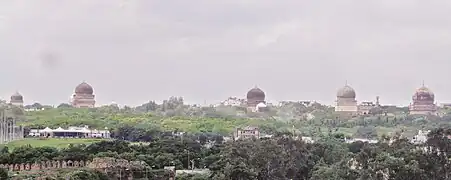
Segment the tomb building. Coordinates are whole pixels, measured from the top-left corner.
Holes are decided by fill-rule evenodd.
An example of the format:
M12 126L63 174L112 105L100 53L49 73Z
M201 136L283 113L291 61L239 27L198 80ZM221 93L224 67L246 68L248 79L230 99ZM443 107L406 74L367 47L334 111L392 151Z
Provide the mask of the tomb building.
M423 84L422 87L418 88L415 92L412 97L412 101L409 107L410 114L415 115L435 115L436 113L437 107L434 101L435 101L435 94L428 88Z
M95 95L93 94L93 90L92 86L85 82L80 83L75 89L75 91L72 97L72 101L71 103L73 107L84 108L93 108L95 105Z
M337 92L337 97L335 109L336 112L347 112L354 113L358 112L358 107L356 99L356 93L354 89L348 85L346 84L344 87L340 88Z
M23 96L18 92L17 92L11 96L10 99L10 103L13 105L19 106L23 106L24 101L23 100Z
M265 94L261 89L256 86L255 87L248 91L247 94L247 103L248 109L252 110L250 111L258 112L262 107L266 108Z

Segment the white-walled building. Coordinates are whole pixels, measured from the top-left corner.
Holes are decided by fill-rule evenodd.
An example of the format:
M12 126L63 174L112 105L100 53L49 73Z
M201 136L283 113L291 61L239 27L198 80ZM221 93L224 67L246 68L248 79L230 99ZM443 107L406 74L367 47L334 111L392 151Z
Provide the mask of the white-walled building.
M89 129L87 125L82 127L69 127L68 129L64 129L60 127L55 129L52 129L47 127L43 129L31 129L29 134L28 135L28 136L37 137L59 137L86 138L111 138L111 134L107 127L103 130L91 129Z
M421 144L426 143L426 142L428 138L427 136L430 132L430 130L425 131L421 130L419 130L417 135L416 135L412 138L411 142L415 144Z

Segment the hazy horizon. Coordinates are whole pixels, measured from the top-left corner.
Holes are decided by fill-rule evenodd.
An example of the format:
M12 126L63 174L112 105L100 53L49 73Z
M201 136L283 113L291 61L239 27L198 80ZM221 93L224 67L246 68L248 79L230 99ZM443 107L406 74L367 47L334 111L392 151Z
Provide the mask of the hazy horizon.
M68 101L76 86L84 80L93 86L97 104L106 104L114 101L120 104L139 105L150 100L160 101L171 96L181 96L189 103L215 103L231 97L245 97L247 91L256 85L266 92L267 100L273 102L285 100L313 100L326 104L333 104L337 90L347 82L356 90L358 101L372 101L379 95L382 104L408 105L415 90L421 86L422 82L434 92L438 103L451 102L451 81L447 80L451 75L451 18L451 2L443 1L398 0L360 1L289 0L283 1L261 0L240 0L220 1L202 0L180 1L134 0L16 0L12 1L0 1L0 58L3 68L0 74L0 97L7 100L17 90L23 95L26 104L37 102L56 105Z

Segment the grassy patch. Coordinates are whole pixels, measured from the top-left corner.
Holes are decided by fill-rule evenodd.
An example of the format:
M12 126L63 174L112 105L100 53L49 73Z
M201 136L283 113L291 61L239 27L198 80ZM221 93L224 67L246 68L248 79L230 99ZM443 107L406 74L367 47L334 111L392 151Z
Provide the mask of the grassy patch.
M33 147L43 147L45 146L50 147L63 148L67 147L71 144L89 144L101 141L104 139L86 139L66 138L50 138L46 139L32 138L26 138L22 140L13 141L5 145L11 150L21 146L30 145Z

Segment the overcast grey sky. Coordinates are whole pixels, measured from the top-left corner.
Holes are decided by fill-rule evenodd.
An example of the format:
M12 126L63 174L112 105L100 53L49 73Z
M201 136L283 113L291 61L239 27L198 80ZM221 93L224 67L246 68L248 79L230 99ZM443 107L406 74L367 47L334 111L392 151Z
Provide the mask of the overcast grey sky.
M329 104L334 101L336 92L347 81L357 92L357 100L372 100L379 94L382 103L408 105L414 90L420 86L422 81L435 92L438 103L451 101L451 1L397 0L327 0L226 0L38 0L1 0L0 5L0 60L2 68L0 75L0 93L4 99L17 90L23 94L26 102L30 104L36 101L46 104L57 104L67 101L75 86L85 80L93 86L99 104L112 102L135 105L151 100L161 100L173 95L183 96L188 103L214 103L232 96L245 96L246 91L256 85L266 91L268 101L291 100L315 100Z

